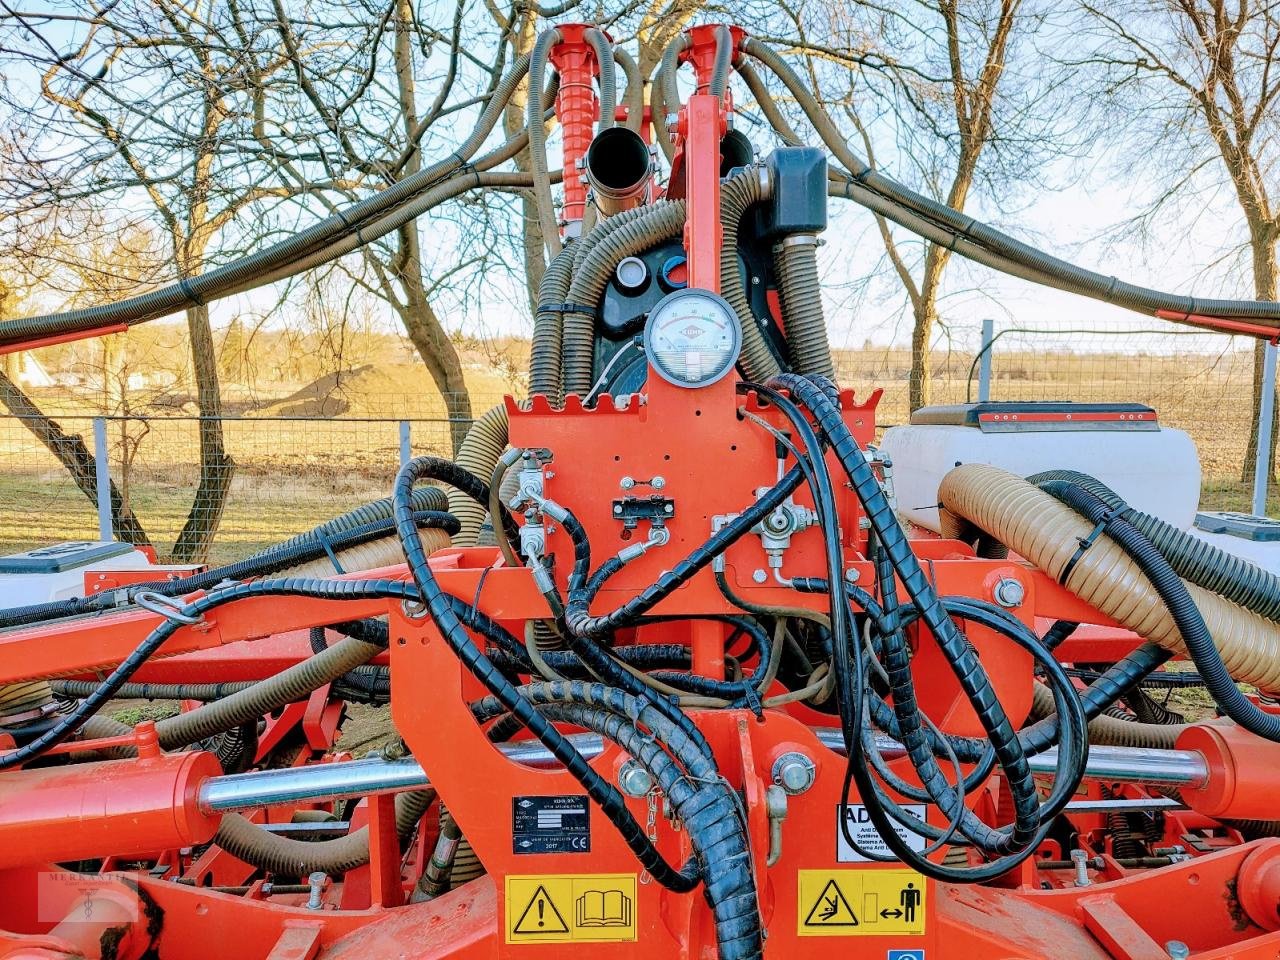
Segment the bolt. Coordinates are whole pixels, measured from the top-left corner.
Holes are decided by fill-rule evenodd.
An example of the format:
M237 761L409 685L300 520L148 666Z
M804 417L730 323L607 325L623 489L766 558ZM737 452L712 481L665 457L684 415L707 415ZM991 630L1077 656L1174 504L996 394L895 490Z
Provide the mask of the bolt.
M774 763L772 770L772 778L788 795L798 795L810 789L816 778L816 768L814 763L807 755L797 752L789 752L780 756Z
M646 796L653 787L654 783L652 775L634 759L630 759L623 763L618 772L618 781L621 791L629 797L638 798Z
M1079 849L1075 849L1071 851L1070 857L1074 865L1076 877L1075 880L1075 886L1080 887L1088 887L1091 883L1088 871L1088 854L1083 850Z
M654 477L650 482L650 486L654 489L663 489L666 484L665 478L659 475Z
M995 586L993 593L993 597L997 604L1003 607L1012 609L1020 606L1025 598L1025 588L1020 580L1013 578L1001 578Z
M319 910L323 909L322 893L328 877L324 872L317 871L310 874L308 878L310 890L309 898L306 905L308 910Z
M629 490L635 487L636 483L635 479L629 476L624 476L620 482L620 487L625 490Z
M1175 960L1185 960L1191 956L1191 952L1187 944L1178 940L1170 940L1165 945L1165 949L1169 956Z
M860 571L855 568L847 568L844 575L847 582L852 583L857 583L860 578Z
M767 572L763 569L758 569L753 572L752 578L755 583L760 584L766 583L769 577Z

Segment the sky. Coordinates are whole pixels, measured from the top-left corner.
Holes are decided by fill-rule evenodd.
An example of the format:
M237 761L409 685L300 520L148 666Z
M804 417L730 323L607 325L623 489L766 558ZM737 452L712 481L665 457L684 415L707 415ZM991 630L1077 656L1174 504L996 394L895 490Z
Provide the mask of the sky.
M1213 296L1238 296L1248 293L1239 262L1227 262L1206 280L1202 272L1229 248L1239 229L1240 214L1230 196L1214 195L1197 218L1195 231L1168 230L1167 240L1152 250L1132 241L1106 239L1117 224L1141 211L1157 183L1127 181L1108 143L1098 139L1073 156L1054 160L1034 178L1062 188L1019 195L1011 215L985 207L980 197L969 205L972 213L1053 254L1089 268L1159 289ZM976 345L983 319L993 319L997 328L1150 330L1153 334L1140 342L1154 352L1193 348L1193 341L1159 336L1169 326L1108 305L1005 277L955 258L947 273L941 307L946 324L940 340L967 350ZM900 285L891 276L877 281L857 296L849 296L846 283L883 267L883 248L869 213L845 201L830 200L831 222L819 254L832 346L856 349L866 343L901 346L910 340L910 319ZM513 274L487 275L480 300L440 312L452 329L488 335L527 335L531 328L521 279ZM240 314L264 312L275 303L276 292L266 288L213 305L214 324L224 324ZM431 249L448 248L450 226L427 218L419 222ZM1108 349L1105 336L1056 337L1081 349ZM1207 351L1221 349L1222 337L1201 338ZM759 143L758 130L743 122L740 128ZM396 329L392 313L383 304L387 329ZM558 136L549 145L553 159L558 157ZM883 170L894 175L892 155ZM1080 169L1097 175L1078 176Z

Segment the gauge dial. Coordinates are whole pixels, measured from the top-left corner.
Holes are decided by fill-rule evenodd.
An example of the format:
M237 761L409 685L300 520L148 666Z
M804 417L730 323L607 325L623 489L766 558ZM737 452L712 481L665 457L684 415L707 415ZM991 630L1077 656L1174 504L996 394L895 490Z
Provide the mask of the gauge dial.
M646 323L644 338L646 352L653 367L667 381L681 387L701 387L717 381L734 367L741 347L741 330L734 310L724 299L708 291L689 288L672 292L658 303L651 312Z

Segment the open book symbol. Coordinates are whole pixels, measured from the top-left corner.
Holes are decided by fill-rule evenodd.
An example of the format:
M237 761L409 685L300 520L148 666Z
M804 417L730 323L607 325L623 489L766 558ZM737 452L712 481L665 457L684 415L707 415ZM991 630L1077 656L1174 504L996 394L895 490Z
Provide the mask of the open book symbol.
M621 890L612 889L608 890L588 890L575 901L576 927L628 927L632 926L633 906L631 898Z

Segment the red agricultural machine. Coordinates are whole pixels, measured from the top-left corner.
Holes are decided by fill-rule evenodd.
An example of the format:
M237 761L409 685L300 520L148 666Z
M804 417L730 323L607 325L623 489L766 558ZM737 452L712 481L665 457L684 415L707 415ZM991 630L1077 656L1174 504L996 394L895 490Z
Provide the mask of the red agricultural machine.
M862 162L785 59L735 26L698 26L668 48L646 104L633 60L599 28L570 23L548 30L496 89L475 132L449 158L265 251L128 302L0 324L5 350L106 332L298 272L354 249L459 193L502 184L534 192L551 254L535 319L529 394L478 419L455 461L422 456L401 468L390 495L234 565L200 572L126 569L97 555L80 574L62 550L0 561L5 575L84 577L78 589L0 612L0 958L602 958L1277 958L1280 947L1280 582L1228 542L1188 530L1199 472L1190 442L1141 405L985 404L924 410L877 441L877 393L856 397L833 381L815 254L831 197L845 198L993 268L1178 322L1275 338L1280 304L1183 299L1077 269L906 189ZM334 748L352 703L388 705L397 738L357 758ZM783 144L762 158L735 123L731 81L744 84ZM181 700L177 716L127 727L102 711L121 696ZM1219 716L1186 724L1152 691L1190 682L1206 690ZM518 83L531 88L528 129L481 154ZM563 170L548 170L546 121L562 127ZM528 146L532 173L497 169Z

